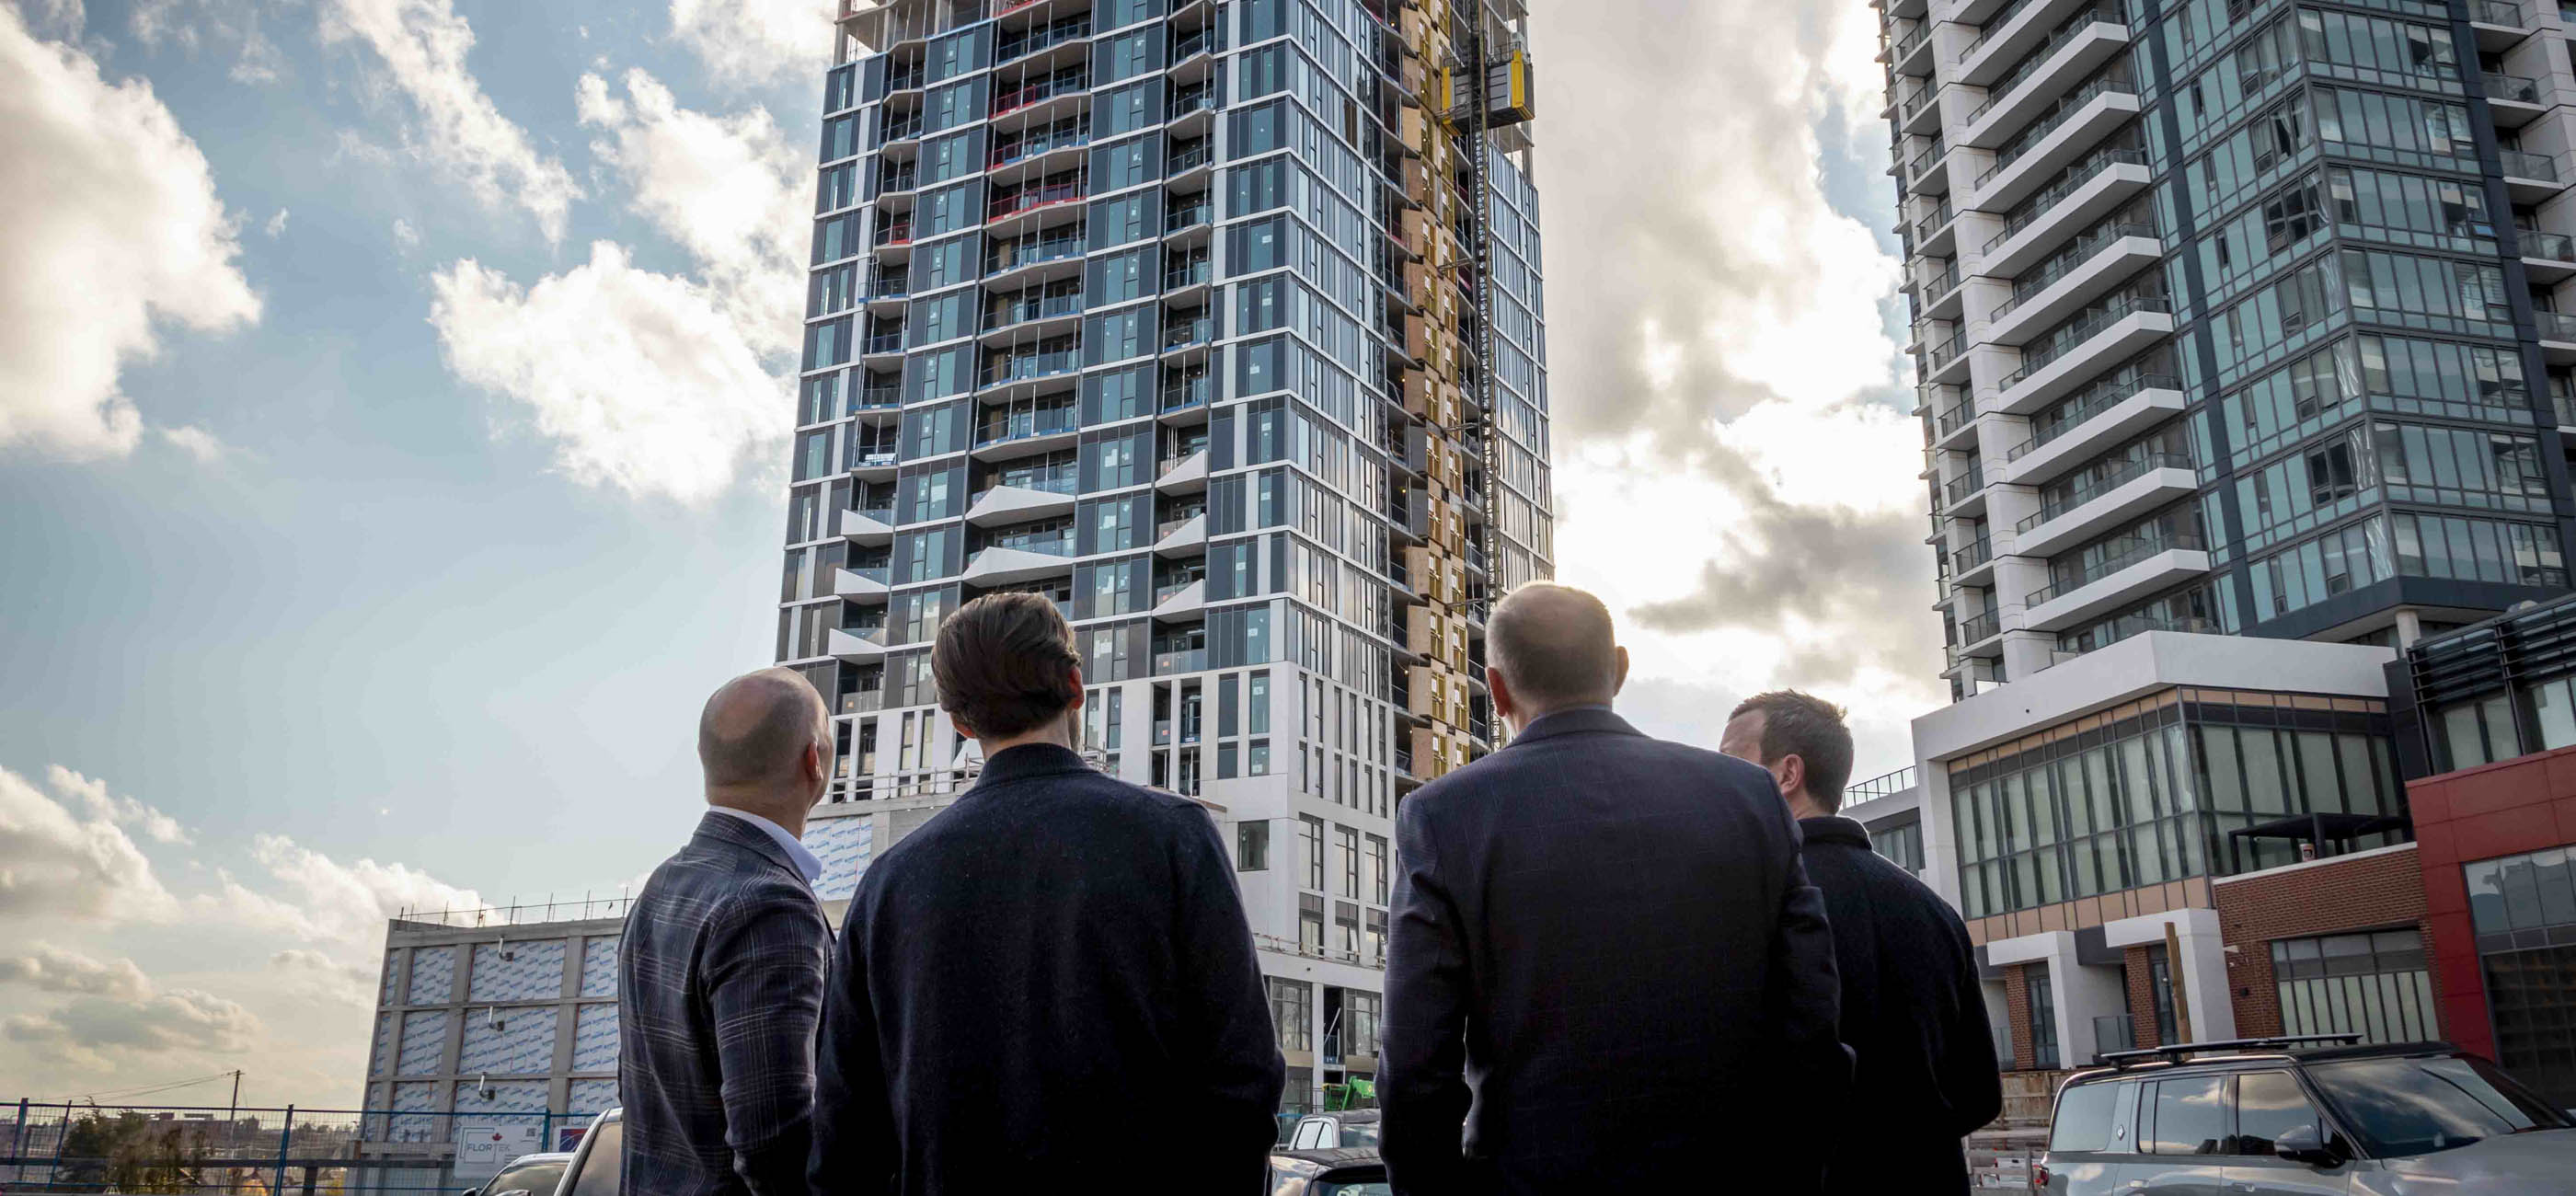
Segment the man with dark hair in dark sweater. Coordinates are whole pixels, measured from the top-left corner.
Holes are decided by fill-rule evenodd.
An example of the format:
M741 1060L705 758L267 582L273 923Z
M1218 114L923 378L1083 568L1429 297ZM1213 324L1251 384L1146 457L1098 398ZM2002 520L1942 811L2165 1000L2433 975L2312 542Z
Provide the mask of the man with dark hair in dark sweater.
M1156 1191L1252 1193L1263 1180L1284 1074L1230 860L1206 811L1190 801L1105 777L1073 750L1084 683L1066 624L1050 600L1031 594L997 594L968 603L941 625L932 658L941 705L986 756L978 783L869 867L847 911L827 987L819 1042L811 1183L816 1194L1059 1191L1146 1173ZM1103 1111L1150 1107L1155 1120L1142 1164L1134 1129Z
M1865 828L1838 813L1852 766L1854 746L1840 709L1809 695L1784 691L1757 695L1736 707L1722 737L1721 750L1770 770L1804 837L1801 856L1809 880L1824 893L1841 987L1841 1036L1855 1054L1854 1090L1873 1129L1869 1147L1831 1156L1825 1190L1833 1196L1878 1196L1885 1193L1965 1193L1970 1184L1960 1140L2001 1112L2000 1078L1970 941L1959 915L1929 887L1872 849Z

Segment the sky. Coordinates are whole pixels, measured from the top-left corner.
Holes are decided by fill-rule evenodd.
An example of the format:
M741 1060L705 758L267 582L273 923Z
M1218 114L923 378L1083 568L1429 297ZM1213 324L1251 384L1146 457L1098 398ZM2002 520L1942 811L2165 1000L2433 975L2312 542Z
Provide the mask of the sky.
M0 1098L107 1095L244 1068L244 1103L355 1106L385 917L397 911L616 893L642 876L695 821L694 716L715 683L769 661L820 77L831 47L824 0L0 0L0 397L0 1079ZM1856 0L1538 0L1533 5L1560 577L1605 597L1637 664L1621 706L1650 731L1712 746L1734 701L1768 687L1806 688L1850 707L1863 777L1907 764L1906 721L1946 698L1901 302L1871 10ZM140 1099L223 1099L216 1083Z

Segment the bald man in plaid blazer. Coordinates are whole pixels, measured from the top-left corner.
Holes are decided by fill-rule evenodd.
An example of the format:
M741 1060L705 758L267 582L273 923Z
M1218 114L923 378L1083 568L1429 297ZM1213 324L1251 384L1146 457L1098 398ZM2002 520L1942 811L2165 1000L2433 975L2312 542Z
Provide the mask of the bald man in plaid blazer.
M619 1187L625 1196L805 1196L814 1089L814 1043L832 936L813 889L822 866L799 841L806 813L823 790L833 750L826 710L812 686L794 672L771 668L731 681L711 698L701 718L700 748L710 806L687 845L655 871L629 911L620 948L620 1097L624 1113L624 1165Z

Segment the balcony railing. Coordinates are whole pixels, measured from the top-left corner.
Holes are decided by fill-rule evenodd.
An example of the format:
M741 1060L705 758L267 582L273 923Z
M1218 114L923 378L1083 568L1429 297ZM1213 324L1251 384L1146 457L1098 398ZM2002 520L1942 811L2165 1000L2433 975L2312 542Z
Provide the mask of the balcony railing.
M2531 230L2517 230L2521 256L2546 260L2576 262L2576 238L2562 234L2539 232Z
M862 347L863 354L870 355L901 353L904 347L904 332L898 331L876 334L866 337Z
M2002 230L1988 240L1983 247L1984 253L1991 254L2006 241L2044 215L2094 176L2115 165L2126 164L2145 166L2149 162L2144 150L2121 147L2098 151L2066 170L2055 183L2021 205L2020 214L2007 219Z
M1923 293L1928 298L1936 299L1946 295L1960 285L1960 275L1954 258L1943 271L1930 279Z
M2576 342L2576 314L2547 311L2534 311L2534 318L2540 339L2564 342Z
M1984 488L1985 483L1981 467L1971 467L1968 472L1949 481L1944 488L1945 506L1955 506L1969 496Z
M865 387L860 393L858 401L854 404L853 410L894 408L902 405L899 387L893 386Z
M1203 648L1154 653L1153 659L1153 673L1158 676L1203 671L1207 666L1207 651Z
M987 386L1069 373L1079 368L1079 350L1065 350L1057 352L1022 354L987 362L980 374L979 385Z
M2023 11L2038 0L2014 0L1990 16L1980 28L1977 34L1962 47L1958 61L1964 62L1975 56L1992 35L2004 29Z
M2474 6L2475 21L2518 29L2527 27L2520 5L2502 0L2477 0Z
M1999 613L1988 612L1958 622L1959 647L1966 647L1992 637L1999 632Z
M1029 187L997 197L988 205L987 220L997 220L1051 204L1080 200L1087 196L1087 183L1083 180L1077 179L1072 181L1051 183L1035 187Z
M1967 124L1974 124L2049 61L2061 49L2092 24L2102 22L2126 25L2127 17L2121 4L2103 3L2069 17L2044 44L2030 52L2014 70L1989 86L1988 99L1968 116ZM1988 28L1997 28L1997 23L1990 23Z
M1080 258L1085 252L1085 237L1077 234L1062 236L1026 237L1003 241L994 245L987 255L987 275L996 274L1047 262Z
M1901 61L1910 56L1912 52L1922 44L1928 35L1930 24L1926 21L1917 24L1915 28L1897 39L1891 56L1894 61Z
M1213 202L1203 200L1169 209L1167 213L1166 232L1176 232L1186 228L1210 222L1213 217Z
M1092 20L1086 15L1067 21L1061 21L1033 28L1015 36L1005 36L997 42L994 64L998 66L1060 44L1089 37L1092 31Z
M1931 167L1936 164L1947 154L1949 147L1942 138L1936 135L1927 146L1909 161L1907 175L1909 181L1920 181L1928 172Z
M1940 412L1937 418L1939 436L1946 437L1976 419L1977 413L1972 396L1963 399L1957 404Z
M1938 92L1938 88L1928 81L1913 88L1904 98L1900 106L1900 120L1909 120L1931 102Z
M2107 93L2135 94L2135 86L2126 80L2104 76L2060 101L2053 113L2025 129L2011 145L1999 150L1993 164L1976 178L1972 186L1980 189L2017 161L2096 97Z
M2540 85L2532 78L2495 73L2485 73L2480 77L2488 99L2533 104L2540 104Z
M1991 537L1982 535L1967 547L1958 550L1952 555L1953 575L1963 575L1971 570L1981 566L1992 559Z
M1016 87L998 92L992 100L992 116L997 117L1044 102L1059 95L1079 93L1089 88L1089 73L1086 68L1027 81Z
M2026 351L2022 365L2002 380L1998 389L2008 390L2080 347L2111 325L2134 314L2149 312L2171 313L2172 301L2162 296L2124 296L2119 300L2064 331L2053 344L2035 353Z
M2174 375L2140 373L2131 375L2117 375L2087 387L2067 409L2063 418L2044 426L2034 423L2032 436L2008 450L2007 461L2016 460L2077 428L2101 412L2145 390L2152 389L2181 389L2182 381Z
M1076 410L1070 406L1040 411L1025 411L1013 413L1006 418L987 421L978 426L975 443L978 448L1014 441L1072 432L1079 426Z
M1165 413L1204 406L1215 398L1214 379L1210 377L1200 377L1177 383L1163 383L1159 393L1159 410Z
M1940 199L1936 207L1914 225L1917 242L1927 242L1935 232L1947 225L1956 217L1951 197L1944 195Z
M2510 177L2526 178L2556 183L2560 177L2553 160L2546 156L2515 149L2499 149L2503 175Z
M1207 343L1213 338L1214 322L1212 317L1202 316L1191 320L1174 322L1166 327L1162 349L1168 351Z
M2128 537L2106 543L2102 547L2108 550L2103 558L2075 570L2053 584L2031 592L2026 598L2026 606L2035 606L2100 580L2165 551L2182 549L2205 550L2207 543L2198 533L2184 532L2167 535Z
M978 500L998 485L1061 495L1077 494L1079 480L1075 469L1068 465L1049 465L1028 469L1007 470L996 476L984 486L973 493L972 500Z
M986 314L982 330L989 331L1026 322L1060 316L1079 314L1083 310L1084 294L1078 290L1068 294L1046 295L1037 299L1017 298L998 304Z
M2040 270L2016 280L2010 298L1989 312L1989 321L1999 320L2031 297L2086 263L2115 241L2128 237L2157 238L2154 226L2142 223L2118 223L2098 229L2079 239L2050 259Z
M1166 175L1180 175L1212 162L1211 148L1204 139L1171 153L1167 165Z
M2188 453L2151 453L2131 460L2109 473L2072 488L2062 494L2044 497L2041 510L2019 522L2016 531L2027 532L2153 470L2165 468L2193 469L2192 461Z
M1165 291L1178 290L1205 284L1212 280L1212 260L1205 256L1197 256L1174 264L1165 271L1162 286Z
M1964 352L1966 345L1966 334L1964 326L1956 330L1950 340L1931 349L1929 355L1929 372L1938 372Z

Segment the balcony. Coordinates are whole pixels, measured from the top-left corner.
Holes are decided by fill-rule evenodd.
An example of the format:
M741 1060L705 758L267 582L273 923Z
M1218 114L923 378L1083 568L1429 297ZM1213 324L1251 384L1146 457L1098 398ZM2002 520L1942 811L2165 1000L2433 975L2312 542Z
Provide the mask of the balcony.
M993 304L986 312L982 324L982 331L988 333L1036 324L1043 326L1049 323L1067 325L1076 322L1084 310L1084 295L1078 288L1067 293L1044 294L1037 297L1015 296Z
M1940 127L1939 88L1929 79L1911 87L1898 106L1897 125L1905 134L1928 135Z
M837 536L855 544L889 544L893 534L892 526L894 513L891 507L861 510L843 509L836 512L834 529Z
M1207 652L1204 647L1156 652L1153 656L1153 676L1166 676L1205 671L1207 667Z
M2130 462L2106 476L2073 490L2066 498L2047 503L2041 511L2021 521L2016 530L2017 553L2027 556L2047 556L2141 516L2178 498L2198 492L2198 477L2187 456L2180 454L2152 454Z
M1971 578L1984 578L1994 561L1991 536L1981 534L1975 541L1951 554L1952 585L1972 584Z
M2060 421L2043 429L2034 425L2034 436L2009 450L2004 480L2011 484L2036 486L2060 476L2106 449L2180 413L2189 401L2179 378L2158 374L2117 378L2088 388L2089 393Z
M2530 33L2530 23L2523 13L2521 5L2513 0L2470 0L2470 11L2472 27L2480 52L2500 54L2518 44Z
M2123 223L2097 230L2073 243L2027 277L2016 279L2012 296L1988 314L1987 341L2018 347L2060 320L2127 282L2142 269L2162 259L2162 244L2151 225Z
M1214 206L1211 200L1201 198L1196 201L1173 206L1167 209L1164 236L1167 238L1208 225L1213 219Z
M2508 193L2516 203L2537 204L2554 196L2566 188L2561 173L2553 158L2516 149L2499 149L2499 156Z
M1955 210L1950 196L1945 194L1939 198L1937 205L1913 225L1914 253L1930 256L1949 256L1955 244Z
M2540 84L2532 78L2496 73L2483 73L2481 81L2497 126L2506 129L2519 128L2537 119L2547 111Z
M904 350L904 333L899 329L892 331L867 335L861 345L861 356L900 356Z
M993 546L982 549L969 558L966 568L960 579L964 584L985 587L1016 584L1068 575L1073 568L1070 556L1005 546Z
M1031 477L1023 480L1028 484L995 484L976 495L966 514L966 522L981 527L994 527L1071 514L1076 506L1074 479L1069 472L1060 477Z
M1181 519L1169 520L1158 526L1158 538L1153 546L1153 551L1157 556L1175 557L1195 555L1204 551L1207 541L1205 513L1197 513Z
M2576 315L2551 311L2535 311L2533 315L2539 341L2545 357L2551 364L2576 364Z
M1983 476L1981 466L1972 465L1967 472L1948 481L1944 487L1943 515L1952 518L1973 517L1984 510L1986 481Z
M850 472L861 477L882 480L891 479L897 467L897 452L891 447L861 445L853 449L849 465Z
M1153 618L1168 622L1176 622L1202 618L1205 612L1205 580L1201 578L1157 589L1156 602L1151 612Z
M1963 279L1956 262L1952 261L1936 276L1925 282L1918 293L1921 319L1956 322L1963 309L1962 288Z
M1935 72L1932 54L1931 22L1926 20L1916 23L1914 28L1898 38L1890 51L1889 64L1896 74L1904 76L1929 77Z
M1953 440L1960 434L1974 428L1978 414L1972 395L1961 398L1960 402L1939 412L1936 421L1936 431L1935 448L1950 448Z
M1075 409L1069 405L1061 408L1013 411L1000 418L989 418L977 427L972 453L977 460L990 461L1012 460L1072 447L1078 439L1078 426Z
M1964 325L1958 327L1947 341L1933 346L1928 353L1924 378L1926 382L1941 385L1955 385L1964 383L1968 374L1966 349L1968 344Z
M2113 304L2069 330L2049 348L2025 351L2023 365L2002 380L1993 405L2006 413L2027 415L2080 388L2104 363L2125 361L2175 330L2170 301L2160 297L2132 297Z
M986 362L979 374L979 387L989 387L1070 375L1079 368L1079 352L1069 349L1060 351L1016 354L994 358Z
M883 628L832 629L827 638L827 653L846 663L862 664L882 662L886 649L883 640Z
M835 570L834 594L838 597L849 600L882 602L887 598L889 570L883 566L856 569L842 568Z
M1155 485L1157 490L1167 493L1194 493L1205 488L1207 481L1208 451L1202 447L1180 455L1167 457L1158 463L1158 473Z
M2098 152L2069 168L2052 184L2035 195L2019 212L2007 218L2005 227L1983 245L1981 269L1991 274L2008 277L2020 273L2047 256L2067 231L2097 222L2146 189L2150 176L2144 151L2116 147Z
M1936 135L1930 143L1912 156L1907 162L1905 174L1909 187L1918 194L1945 194L1950 188L1948 172L1939 168L1949 152L1949 146Z
M1163 332L1161 352L1168 353L1205 346L1213 340L1215 322L1212 316L1203 315L1192 319L1174 321L1166 325Z
M2209 555L2197 536L2136 538L2110 559L2063 584L2029 594L2022 624L2028 629L2052 632L2075 626L2138 601L2188 579L2206 574L2211 566Z
M2112 130L2136 117L2143 106L2131 84L2107 78L2099 80L2064 100L2054 114L2036 122L2016 138L2015 146L1998 152L1994 163L1972 183L1973 206L1984 211L2004 211L2047 186L2063 170L2088 156Z
M1957 622L1958 639L1954 650L1958 656L1993 655L2000 649L1994 643L2002 633L1999 614L1993 611L1987 611Z
M2576 274L2576 239L2563 234L2517 229L2515 234L2526 275L2533 283L2553 284Z
M1024 187L997 197L988 204L986 219L988 223L1006 221L1014 217L1056 205L1079 203L1088 197L1087 182L1078 178L1049 182L1041 185ZM1007 236L1006 231L994 234Z
M2089 19L2070 22L2014 75L1997 80L1989 87L1988 99L1969 115L1959 143L1983 148L1998 145L2031 121L2071 85L2123 52L2132 39L2125 21L2117 18L2118 6L2102 6Z
M2027 55L2044 45L2062 22L2054 15L2070 7L2056 0L2015 0L1986 21L1977 36L1962 49L1953 81L1988 88L2001 80ZM2118 10L2118 5L2095 5L2096 9Z

